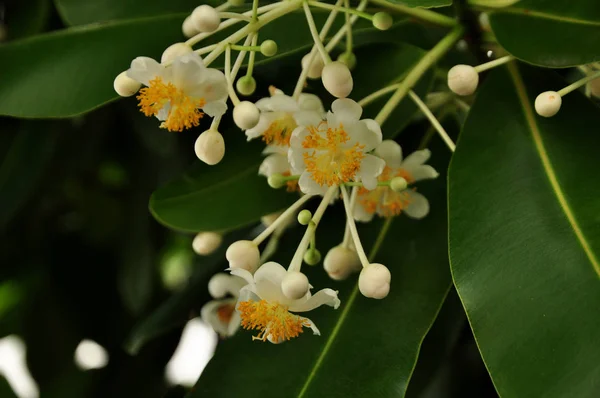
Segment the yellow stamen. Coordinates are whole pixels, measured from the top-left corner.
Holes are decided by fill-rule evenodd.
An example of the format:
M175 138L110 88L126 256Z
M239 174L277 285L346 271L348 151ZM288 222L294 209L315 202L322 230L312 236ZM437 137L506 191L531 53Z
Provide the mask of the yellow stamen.
M290 142L291 134L297 126L297 125L292 115L288 113L283 113L281 117L271 123L267 130L263 134L263 141L267 144L271 144L283 146L289 146Z
M239 303L238 307L241 317L241 325L244 329L251 330L259 330L260 332L257 336L253 336L253 340L259 340L266 341L270 335L272 341L278 342L291 339L296 337L303 332L303 327L309 327L307 319L288 312L288 308L278 303L270 303L265 300L256 301L248 300Z
M203 98L192 98L185 94L182 89L178 88L170 82L165 84L160 76L149 81L149 86L142 89L137 97L141 111L147 116L156 116L163 107L170 106L166 120L161 123L160 127L165 128L170 131L181 131L198 125L203 113L198 109L206 104Z
M360 188L358 194L358 201L363 207L366 212L370 214L374 214L378 211L384 217L388 217L400 215L401 213L412 201L411 197L407 191L397 192L386 186L380 186L375 189L370 191L364 188ZM399 169L393 170L387 165L378 179L380 181L388 181L394 177L403 177L409 183L415 182L413 176L404 169Z
M304 152L304 161L306 166L306 170L310 173L314 181L321 185L331 186L350 181L355 177L360 167L361 160L366 156L363 154L364 145L357 143L350 147L343 147L350 139L347 133L341 124L338 128L327 128L327 130L321 130L320 126L314 127L308 127L309 133L305 138L302 144L304 148L314 149L311 153Z

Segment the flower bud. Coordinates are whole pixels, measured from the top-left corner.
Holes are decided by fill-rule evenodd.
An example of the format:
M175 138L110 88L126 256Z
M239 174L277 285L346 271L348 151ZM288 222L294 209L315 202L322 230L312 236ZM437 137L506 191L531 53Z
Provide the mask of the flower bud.
M301 211L300 211L297 218L299 223L302 225L308 225L312 219L312 214L309 210L305 209Z
M199 232L195 237L192 244L193 250L199 255L208 255L212 253L221 245L222 241L222 237L220 234L213 232Z
M252 102L246 101L242 101L234 107L233 112L233 118L235 123L240 129L245 130L255 127L258 123L260 117L260 113L257 107Z
M599 98L600 98L600 78L597 78L588 83L590 91L590 92L594 97Z
M191 15L187 17L186 17L182 25L182 32L185 37L190 38L200 33L197 29L193 22Z
M167 63L172 61L176 58L183 55L190 53L193 51L191 47L185 43L175 43L165 49L161 57L161 63Z
M317 265L321 260L322 257L320 251L314 248L313 248L306 251L303 257L303 261L307 264L311 266Z
M535 101L535 109L537 113L541 116L546 117L551 117L555 115L560 109L562 102L561 96L557 92L553 91L547 91L538 95Z
M393 23L393 19L392 18L388 13L384 12L379 12L375 14L374 14L372 22L374 27L379 30L386 30L390 28L391 27Z
M225 151L225 145L223 137L218 131L212 130L207 130L200 135L195 142L194 148L197 158L209 165L214 165L218 163L223 159Z
M460 64L451 68L448 73L447 82L450 89L455 93L461 96L465 96L474 93L478 85L479 79L478 73L472 66Z
M322 82L327 91L337 98L344 98L349 95L353 88L353 80L349 68L344 64L338 61L334 61L324 66L322 73Z
M388 268L381 264L377 263L372 263L362 269L359 278L359 290L365 297L379 299L383 299L388 295L390 288L391 274Z
M316 79L320 78L324 67L324 63L322 59L318 54L313 57L313 61L309 67L310 53L304 56L301 61L302 67L304 69L308 69L307 77L311 79Z
M136 94L141 87L141 83L127 76L126 72L121 72L115 79L113 85L114 89L120 97L128 97Z
M390 188L394 191L399 192L407 188L408 184L406 180L402 177L395 177L391 180L390 184Z
M276 173L268 177L268 185L272 188L277 189L281 188L286 185L285 177L282 174Z
M341 62L344 64L351 70L356 66L356 62L357 60L355 54L351 52L346 52L342 53L338 56L337 61Z
M340 245L329 250L324 260L324 269L333 280L344 280L353 272L358 271L361 267L360 259L355 251Z
M214 8L208 5L204 4L195 8L191 15L192 21L195 27L198 31L207 33L215 31L219 27L220 21L220 17L218 11Z
M213 298L218 299L225 297L229 292L229 288L231 284L230 278L233 276L223 273L217 273L211 277L208 283L208 289L209 293Z
M271 40L266 40L260 44L260 52L265 56L269 57L273 56L277 53L278 49L278 47L275 41Z
M291 271L286 274L282 281L281 286L282 291L285 296L290 299L296 300L301 298L305 296L309 289L309 282L307 277L301 272Z
M241 240L235 242L229 246L226 252L226 259L228 260L230 268L239 268L244 269L252 273L258 268L260 261L260 253L258 247L251 241L245 240Z
M245 75L237 80L236 85L236 90L241 94L245 96L249 96L249 95L253 94L256 88L256 83L255 79L251 76Z

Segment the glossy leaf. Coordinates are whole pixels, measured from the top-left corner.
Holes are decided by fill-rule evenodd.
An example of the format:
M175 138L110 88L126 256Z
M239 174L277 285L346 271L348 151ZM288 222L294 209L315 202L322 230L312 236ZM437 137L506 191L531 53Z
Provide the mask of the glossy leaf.
M504 397L595 397L598 393L597 381L600 376L600 346L598 342L600 294L599 275L600 230L598 225L600 186L595 167L598 161L597 149L600 143L598 108L576 91L563 98L562 108L556 116L546 119L535 115L532 105L537 93L559 89L565 82L544 71L511 65L510 73L504 69L494 72L479 91L463 130L449 173L450 253L454 282L466 311L484 360L500 395Z
M490 21L492 29L499 43L510 53L520 59L533 64L550 67L565 67L595 62L600 58L600 3L596 0L579 0L575 2L539 0L521 0L512 6L498 10L490 15Z

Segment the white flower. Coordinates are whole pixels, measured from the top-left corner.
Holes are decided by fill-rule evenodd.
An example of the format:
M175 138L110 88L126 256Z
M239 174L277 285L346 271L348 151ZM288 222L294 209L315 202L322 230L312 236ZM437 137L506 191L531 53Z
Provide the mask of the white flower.
M387 186L381 186L371 191L360 189L358 195L354 215L355 219L361 221L370 221L376 213L383 217L389 217L398 215L403 211L410 217L418 219L425 217L429 211L429 203L425 197L411 188L406 189L400 192L395 192ZM431 152L427 149L416 151L403 160L401 146L391 140L384 140L374 152L386 161L386 167L379 177L379 181L387 181L395 177L403 177L409 184L420 180L436 178L439 174L433 167L423 164L429 159Z
M382 142L382 135L380 127L374 120L368 119L359 120L363 110L355 101L348 99L338 99L332 103L332 112L328 112L326 121L321 120L317 114L305 119L292 135L288 157L294 174L300 174L299 183L300 190L306 194L318 194L322 195L327 191L328 187L351 181L361 181L365 187L370 190L377 186L377 178L384 169L385 163L381 158L367 153L377 147Z
M198 125L203 112L213 117L222 115L226 112L227 86L225 77L221 71L205 67L203 61L197 53L189 53L176 58L170 66L163 65L151 58L145 57L138 57L133 60L130 68L127 72L127 76L143 84L148 87L142 89L137 97L140 101L139 105L143 113L147 116L155 116L162 121L161 128L165 128L171 131L178 131Z
M318 97L312 94L301 93L298 100L284 94L282 91L272 88L272 97L263 98L256 102L256 105L260 111L260 118L257 125L252 128L245 131L249 140L262 136L265 143L284 147L287 149L293 130L307 120L307 114L309 118L315 115L319 115L324 113L322 102Z
M231 274L244 278L248 284L240 290L240 294L237 306L241 319L241 324L244 329L260 331L259 335L252 338L264 341L268 340L273 343L280 343L295 337L302 333L304 327L309 327L317 336L321 333L310 319L291 313L310 311L322 305L328 305L336 309L340 306L340 301L337 296L337 292L331 289L323 289L312 296L309 290L304 297L295 300L287 298L284 294L281 287L282 282L287 273L286 269L276 262L266 262L253 275L242 269L231 269Z
M289 148L276 145L268 145L262 153L269 155L264 159L259 168L259 175L263 175L268 178L274 174L280 174L286 177L291 175L291 167L288 161L287 153ZM298 191L298 180L291 180L286 183L288 192Z
M245 284L244 280L236 276L220 273L213 276L209 282L209 292L215 300L210 301L203 306L201 310L201 317L203 321L207 323L222 337L227 337L231 336L236 332L240 325L240 316L235 310L240 290Z

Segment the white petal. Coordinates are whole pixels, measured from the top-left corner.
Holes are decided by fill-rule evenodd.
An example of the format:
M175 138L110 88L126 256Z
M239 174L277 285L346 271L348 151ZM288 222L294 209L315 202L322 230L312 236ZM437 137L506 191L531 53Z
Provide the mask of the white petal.
M236 305L236 299L227 299L225 300L216 300L210 301L203 306L201 310L201 318L204 322L209 324L219 335L224 336L228 336L229 323L223 322L218 315L218 310L221 306L228 305Z
M293 130L293 131L290 138L290 147L293 148L297 148L302 149L303 147L303 142L305 139L310 133L308 129L302 126L300 126Z
M266 97L258 100L255 104L260 111L265 112L272 112L273 110L272 102L271 97Z
M428 179L432 179L437 178L439 174L432 166L428 165L418 165L420 166L415 166L408 169L403 169L416 181Z
M424 150L419 150L412 153L404 159L401 165L402 168L408 169L415 166L421 165L429 159L431 155L431 151L428 149L422 149Z
M340 301L338 297L337 292L331 289L323 289L318 292L306 300L304 299L296 300L290 304L289 311L294 312L303 312L310 311L323 305L327 305L336 309L340 306Z
M314 335L319 335L320 337L320 332L318 328L316 326L313 321L308 318L304 317L302 317L306 322L307 326L312 330Z
M408 206L404 210L407 216L417 219L421 219L425 217L429 212L430 207L427 198L419 193L412 190L406 190L410 198L410 202Z
M172 103L168 102L159 110L156 116L158 120L159 120L163 121L167 119L170 111L171 109L171 104Z
M350 140L343 146L350 147L357 143L364 146L363 151L368 152L376 148L381 142L381 133L375 132L368 128L366 121L360 121L353 123L345 124L344 127L345 131L349 134Z
M260 266L258 270L254 273L254 281L257 283L266 280L270 281L276 284L280 285L287 272L287 270L281 265L273 261L270 261Z
M225 101L221 100L216 100L218 101L214 101L206 103L202 108L203 112L212 117L221 116L226 113L227 109L227 105Z
M243 279L249 284L254 284L254 279L251 273L248 271L244 269L240 268L232 268L228 269L231 275L237 276Z
M335 115L336 123L341 123L345 125L349 123L353 123L359 120L362 114L362 107L352 100L347 98L342 98L334 101L331 106L332 111Z
M261 112L258 124L254 127L245 131L248 140L250 140L259 137L268 129L271 124L273 120L273 114L268 112Z
M239 328L241 325L241 318L240 314L236 311L232 314L232 317L229 323L227 331L227 336L233 336Z
M318 126L323 120L320 113L315 111L309 110L302 110L294 112L293 116L295 121L298 126Z
M193 52L179 57L175 58L171 67L172 73L172 81L175 86L184 89L188 92L188 87L190 88L194 87L197 83L203 79L203 75L206 69L200 56Z
M370 213L365 210L364 206L359 203L358 202L355 206L353 214L355 220L363 222L369 222L373 219L374 215L374 213Z
M295 175L303 173L306 167L304 160L304 156L305 150L301 148L293 148L293 147L288 150L288 161L290 165L293 174Z
M402 151L401 146L392 140L385 140L380 144L379 144L374 153L379 156L385 160L387 166L394 168L399 168L402 161Z
M362 159L360 169L357 175L360 179L366 189L371 190L375 189L378 183L377 178L382 172L385 166L385 161L379 157L372 155L368 154Z
M362 122L364 122L370 130L374 133L377 140L377 145L374 146L370 148L365 148L365 151L369 151L377 147L382 141L382 133L380 125L375 120L371 119L363 119Z
M274 111L295 112L299 110L299 106L297 102L291 97L284 94L276 94L271 97L271 105Z
M164 67L154 59L147 57L136 57L131 63L131 67L127 71L127 76L147 86L149 85L149 81L153 79L158 76L162 76L163 71Z
M310 195L319 195L323 196L329 188L326 184L322 186L318 184L313 180L311 175L307 171L303 171L301 174L298 182L300 190L305 194Z
M207 102L218 101L216 100L226 101L228 96L226 79L223 73L216 69L209 68L202 71L200 79L185 86L185 92L192 97L202 98Z
M259 174L268 177L275 173L279 173L283 174L291 169L286 156L276 153L266 157L261 164L259 168Z
M301 110L309 110L318 112L320 114L324 113L324 108L322 102L319 97L313 94L301 93L298 99L298 104Z
M268 145L263 149L262 154L273 154L275 153L280 154L286 157L288 156L288 149L286 146L276 145Z

